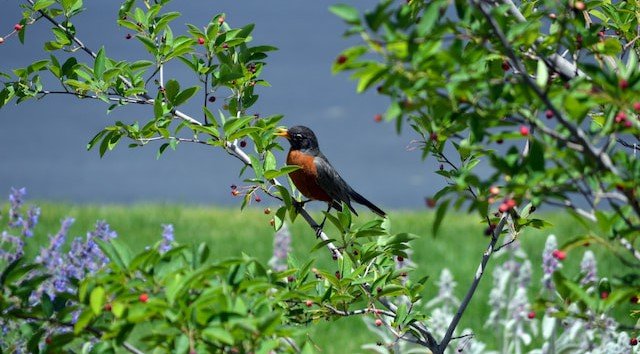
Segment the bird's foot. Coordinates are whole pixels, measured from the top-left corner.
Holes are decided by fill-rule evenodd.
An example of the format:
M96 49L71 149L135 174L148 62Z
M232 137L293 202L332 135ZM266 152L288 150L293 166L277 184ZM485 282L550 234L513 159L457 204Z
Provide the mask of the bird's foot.
M309 199L301 201L299 201L294 199L292 202L293 205L296 209L297 210L303 209L306 203L310 202L311 200Z

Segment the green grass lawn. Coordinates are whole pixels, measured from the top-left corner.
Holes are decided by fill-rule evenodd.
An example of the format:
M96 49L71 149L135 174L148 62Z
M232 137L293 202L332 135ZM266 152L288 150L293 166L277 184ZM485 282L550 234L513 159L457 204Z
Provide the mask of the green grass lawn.
M176 240L182 243L208 242L214 257L221 259L244 252L266 262L271 256L273 231L269 224L270 216L263 213L261 209L248 209L244 211L213 207L155 204L142 204L129 206L113 205L82 205L51 203L40 203L42 214L39 225L36 229L36 239L46 242L47 233L56 233L64 216L70 216L76 220L70 231L70 236L84 236L98 219L106 220L114 231L136 251L161 240L162 224L170 223L174 225ZM439 234L435 237L430 233L434 214L426 211L398 211L390 212L393 232L410 232L422 236L413 242L415 262L419 268L410 276L417 279L425 275L431 276L424 294L427 299L436 293L435 281L443 268L449 268L456 279L458 296L462 297L474 275L488 240L483 234L485 227L476 215L449 214L444 221ZM360 347L363 343L375 342L376 338L368 332L360 319L350 318L332 322L321 323L310 328L310 336L322 351L328 353L344 353L361 352ZM568 216L556 213L545 215L554 226L541 231L529 230L521 235L522 244L533 263L533 285L538 286L541 271L540 267L541 253L546 237L550 233L556 234L561 244L584 231ZM461 323L461 328L473 328L480 340L491 343L491 334L483 325L489 311L487 302L492 283L491 273L495 262L491 262L484 278ZM336 267L325 248L309 254L316 240L313 232L300 217L291 227L294 251L293 256L299 259L315 258L322 266ZM610 275L618 264L616 260L599 258L599 275ZM583 250L573 250L564 263L567 269L577 270ZM361 216L356 222L361 224L374 216L369 214ZM332 235L332 230L328 228L327 233Z

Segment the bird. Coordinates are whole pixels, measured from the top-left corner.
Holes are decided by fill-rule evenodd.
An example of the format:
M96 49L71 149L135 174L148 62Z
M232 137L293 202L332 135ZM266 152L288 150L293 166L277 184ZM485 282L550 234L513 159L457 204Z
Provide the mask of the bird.
M353 189L339 174L326 157L320 150L317 138L313 131L307 127L298 125L288 128L277 128L275 135L286 138L291 145L287 155L286 161L288 165L293 165L301 167L289 173L291 180L302 195L311 200L323 201L328 203L327 214L333 208L341 212L343 202L355 215L359 215L351 204L355 202L365 206L380 217L386 217L386 213ZM326 215L319 227L320 231L326 219Z

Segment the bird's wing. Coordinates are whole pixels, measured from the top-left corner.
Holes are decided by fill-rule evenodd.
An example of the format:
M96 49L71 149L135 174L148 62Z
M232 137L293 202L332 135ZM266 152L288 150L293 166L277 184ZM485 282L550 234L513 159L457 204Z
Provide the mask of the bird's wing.
M344 202L355 214L355 211L351 204L349 192L351 189L329 162L324 155L320 154L313 159L317 170L317 181L319 186L335 201L339 203Z

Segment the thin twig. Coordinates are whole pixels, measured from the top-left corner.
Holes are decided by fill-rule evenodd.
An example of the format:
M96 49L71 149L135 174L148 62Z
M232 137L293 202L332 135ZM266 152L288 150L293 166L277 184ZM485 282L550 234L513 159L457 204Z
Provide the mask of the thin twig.
M439 352L443 353L452 339L453 334L460 320L468 305L473 297L486 268L486 266L492 254L500 235L506 224L509 213L503 213L501 218L491 236L491 239L482 257L481 262L476 272L474 279L465 296L461 302L452 320L451 321L444 337L441 341L438 347Z

